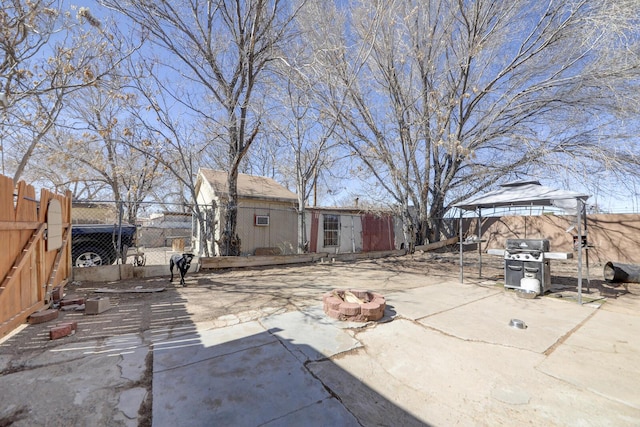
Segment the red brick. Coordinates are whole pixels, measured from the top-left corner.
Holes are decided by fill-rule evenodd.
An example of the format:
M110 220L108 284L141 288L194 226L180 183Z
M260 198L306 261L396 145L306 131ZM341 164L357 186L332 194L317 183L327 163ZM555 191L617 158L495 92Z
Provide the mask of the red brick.
M328 307L329 308L335 310L339 310L340 306L344 301L338 297L334 296L330 298L328 298L325 302L325 303Z
M361 308L360 304L356 303L351 303L343 302L340 306L339 311L346 316L355 316L359 314L360 314Z
M386 300L382 297L374 297L370 302L376 303L380 305L386 305Z
M59 326L71 325L72 331L77 331L77 327L78 323L77 321L66 321L56 324L56 327Z
M373 301L371 302L370 302L362 304L361 309L363 310L367 309L368 310L379 310L381 306L381 305L379 302Z
M53 288L52 293L52 298L54 302L59 302L62 298L63 297L62 292L62 287L60 286L56 286L58 287Z
M368 292L363 290L355 290L353 289L349 291L358 298L361 299L366 300L364 299L368 300Z
M366 317L370 320L378 320L382 318L384 314L384 306L373 302L369 302L371 303L366 303L361 306L362 315Z
M34 313L29 316L27 320L29 324L35 324L44 323L52 320L57 318L59 313L58 310L52 309L47 309Z
M59 302L61 306L72 305L81 305L85 303L85 299L81 297L73 297L71 298L65 298Z
M65 325L56 326L50 329L49 333L51 341L52 340L53 340L65 337L71 334L72 332L72 325L70 324L63 324Z
M342 315L341 314L339 310L326 309L325 312L327 315L335 319L340 319Z

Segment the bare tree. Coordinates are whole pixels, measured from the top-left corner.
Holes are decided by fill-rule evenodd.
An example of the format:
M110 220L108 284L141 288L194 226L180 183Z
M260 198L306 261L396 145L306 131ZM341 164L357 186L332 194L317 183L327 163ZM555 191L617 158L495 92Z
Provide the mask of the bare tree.
M440 240L441 222L451 205L504 179L523 176L552 177L561 169L579 177L584 170L609 170L638 164L637 149L630 151L627 138L634 129L622 121L637 114L638 55L637 20L640 4L634 1L576 0L562 2L517 0L509 2L486 0L474 2L443 0L398 0L391 2L363 2L355 4L346 15L351 18L333 50L323 50L327 76L346 99L349 105L333 104L343 142L362 161L367 175L375 177L379 189L390 196L403 214L407 241ZM632 175L638 179L637 167Z
M307 77L299 75L299 71L287 65L284 70L283 80L279 86L280 90L280 95L276 101L279 106L278 110L272 112L274 116L280 118L271 120L268 125L272 130L273 141L279 141L281 145L288 148L274 164L285 178L289 178L294 183L298 199L298 251L302 254L306 249L307 242L305 216L307 204L320 174L332 164L331 152L332 144L331 138L337 121L330 122L328 117L318 108L318 104L314 101L313 84Z
M0 90L2 94L2 142L13 147L6 155L16 181L22 176L34 152L45 136L53 129L64 106L64 100L77 90L95 83L105 71L90 67L105 46L100 23L91 13L88 8L66 9L61 1L49 0L28 1L18 0L6 0L0 12ZM5 173L5 150L3 149L3 173Z
M166 54L163 72L171 72L187 80L190 85L190 91L179 98L185 107L200 114L202 119L215 124L224 131L227 148L228 195L221 240L221 253L225 255L238 255L241 250L236 231L237 219L237 181L238 169L260 130L262 121L258 110L252 107L260 101L259 94L261 83L271 61L281 48L287 37L287 29L294 11L288 10L286 3L279 0L226 0L195 2L162 0L151 2L135 1L103 0L105 5L129 17L149 33L151 41Z
M151 157L167 171L171 177L170 185L162 187L163 194L158 193L155 197L161 204L171 200L180 203L198 218L201 239L205 236L206 207L192 202L197 201L196 184L196 176L199 168L207 164L212 151L216 152L214 141L218 139L210 128L210 123L204 121L201 126L193 125L203 118L197 116L191 121L186 113L174 117L172 104L178 103L177 92L166 90L168 84L159 74L154 72L154 62L146 58L136 64L131 64L132 73L138 76L132 84L144 98L146 106L137 110L135 123L154 136L154 141L149 144L132 144L131 147ZM201 241L200 246L204 251L203 256L210 256L209 245Z
M46 168L58 171L57 176L79 191L86 191L91 198L98 196L123 205L126 210L126 221L135 222L141 202L147 198L162 172L157 154L158 146L151 141L156 136L136 123L137 111L140 107L135 93L127 87L131 78L120 75L123 67L113 67L108 75L103 75L98 82L75 92L73 97L66 99L64 112L58 117L55 129L41 142L40 147ZM113 59L106 51L101 58L93 63L98 68L104 62L111 64ZM143 152L135 148L141 146L147 147Z
M294 22L297 37L288 43L287 48L275 62L276 72L271 75L270 89L268 96L269 119L265 125L266 130L265 135L258 143L262 156L256 160L255 152L251 157L251 164L263 169L263 174L277 179L295 190L298 197L298 252L306 251L307 240L305 219L306 209L312 194L316 203L317 196L314 191L320 176L324 175L335 163L332 153L334 143L331 139L337 122L333 116L325 111L326 88L315 65L317 43L311 45L306 40L313 38L320 42L323 38L324 27L319 28L315 26L315 17L322 13L323 6L312 1L299 11Z

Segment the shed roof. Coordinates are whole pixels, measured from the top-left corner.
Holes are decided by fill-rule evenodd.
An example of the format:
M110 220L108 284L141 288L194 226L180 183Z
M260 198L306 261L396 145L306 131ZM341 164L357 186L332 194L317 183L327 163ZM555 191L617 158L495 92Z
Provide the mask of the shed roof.
M271 178L238 173L237 186L238 196L244 198L265 199L292 202L297 202L297 195ZM214 191L219 196L223 196L228 193L227 178L227 172L201 168L200 175L210 184Z
M581 199L586 201L590 196L586 194L572 191L555 189L541 185L538 181L519 181L501 185L501 188L481 195L470 198L453 206L466 210L473 210L477 208L488 208L506 206L521 206L525 205L546 206L556 206L564 209L576 206L571 200Z

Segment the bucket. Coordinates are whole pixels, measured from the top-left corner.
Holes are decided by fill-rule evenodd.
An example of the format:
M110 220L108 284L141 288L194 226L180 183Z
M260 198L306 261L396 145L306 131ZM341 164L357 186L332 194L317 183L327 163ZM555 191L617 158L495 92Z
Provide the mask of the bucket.
M520 284L521 289L536 292L536 294L540 294L540 282L538 279L534 278L525 277L521 279Z

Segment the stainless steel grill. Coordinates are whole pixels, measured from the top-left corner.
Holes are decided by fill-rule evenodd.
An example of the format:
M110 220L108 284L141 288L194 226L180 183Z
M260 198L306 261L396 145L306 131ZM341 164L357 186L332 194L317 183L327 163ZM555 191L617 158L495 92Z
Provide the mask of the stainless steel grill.
M505 262L504 266L505 272L505 288L521 289L521 280L526 277L538 279L540 283L540 292L543 293L550 289L550 267L549 260L545 257L545 253L549 251L549 239L507 239L504 255Z

